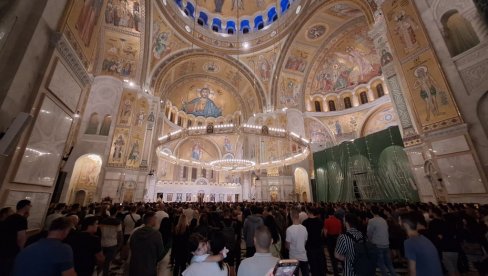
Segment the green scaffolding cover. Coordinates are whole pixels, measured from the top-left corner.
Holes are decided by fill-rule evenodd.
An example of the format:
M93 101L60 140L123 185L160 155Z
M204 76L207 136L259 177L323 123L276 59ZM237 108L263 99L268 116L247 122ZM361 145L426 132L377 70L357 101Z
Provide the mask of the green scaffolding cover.
M315 192L315 200L329 202L351 202L356 200L373 201L418 201L418 195L407 157L399 129L395 126L373 134L351 141L347 141L336 146L313 154L316 183Z

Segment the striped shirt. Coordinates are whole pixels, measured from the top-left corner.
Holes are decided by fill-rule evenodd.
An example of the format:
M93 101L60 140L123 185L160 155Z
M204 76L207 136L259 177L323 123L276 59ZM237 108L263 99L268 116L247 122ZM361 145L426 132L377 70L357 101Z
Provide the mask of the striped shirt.
M351 238L344 234L341 234L338 238L335 253L346 257L345 258L344 272L343 276L357 276L353 269L354 255L355 254L354 249L354 242ZM363 234L355 228L350 228L345 232L350 234L355 237L358 241L363 238Z

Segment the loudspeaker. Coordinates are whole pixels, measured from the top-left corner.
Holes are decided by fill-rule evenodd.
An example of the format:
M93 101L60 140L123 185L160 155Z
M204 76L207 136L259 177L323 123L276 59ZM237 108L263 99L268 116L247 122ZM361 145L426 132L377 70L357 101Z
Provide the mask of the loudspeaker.
M18 140L23 131L33 117L30 114L21 112L15 119L9 127L6 132L0 140L0 155L7 156L11 154L14 150Z

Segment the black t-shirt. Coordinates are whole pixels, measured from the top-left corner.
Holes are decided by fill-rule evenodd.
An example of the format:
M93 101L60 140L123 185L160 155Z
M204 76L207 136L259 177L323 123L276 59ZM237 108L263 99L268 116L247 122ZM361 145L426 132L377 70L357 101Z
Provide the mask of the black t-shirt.
M306 243L306 249L310 249L321 248L323 247L322 230L323 226L323 222L318 218L308 218L303 221L302 225L306 228L308 233L308 237Z
M73 250L74 256L74 264L75 270L79 276L85 276L83 275L92 276L96 262L95 254L99 253L102 250L100 238L96 236L86 232L76 232L69 235L65 242L70 245Z
M17 232L25 230L28 228L27 218L18 214L12 214L6 219L2 225L2 229L0 231L0 244L3 246L0 246L0 256L3 257L11 258L16 256L20 250L17 244Z

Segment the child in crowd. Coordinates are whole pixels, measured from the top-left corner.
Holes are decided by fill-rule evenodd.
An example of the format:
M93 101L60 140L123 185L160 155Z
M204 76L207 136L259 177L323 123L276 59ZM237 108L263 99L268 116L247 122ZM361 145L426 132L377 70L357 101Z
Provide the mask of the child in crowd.
M195 233L190 236L189 241L189 250L193 256L190 263L198 262L196 263L205 262L219 262L223 260L226 256L229 250L225 248L221 251L219 255L212 255L208 254L209 249L209 245L207 240L201 235Z

